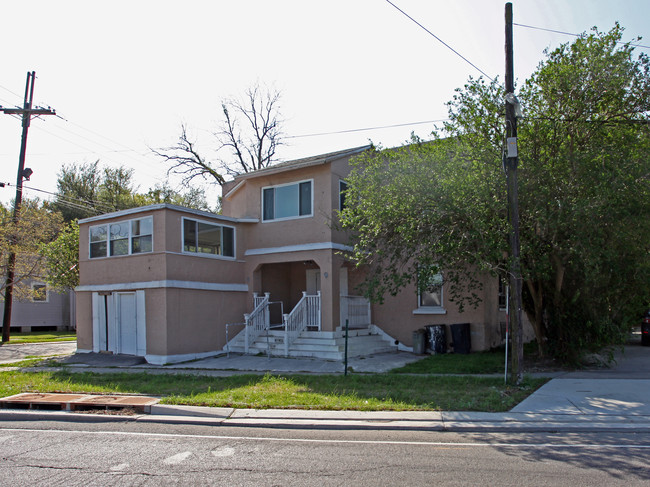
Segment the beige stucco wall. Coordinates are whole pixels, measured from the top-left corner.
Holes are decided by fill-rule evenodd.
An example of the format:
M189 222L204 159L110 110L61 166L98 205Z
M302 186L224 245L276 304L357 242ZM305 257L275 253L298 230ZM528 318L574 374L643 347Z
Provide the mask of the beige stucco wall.
M234 290L222 291L178 288L176 283L192 287L212 284L240 287L244 284L244 266L239 258L244 252L245 245L243 237L236 228L235 259L182 253L182 217L237 227L232 222L208 215L165 208L126 214L80 224L80 287L93 286L93 291L112 290L119 284L121 291L134 291L144 287L146 311L146 346L148 355L168 356L217 351L225 346L225 322L242 322L248 297L248 292ZM91 226L145 217L153 216L153 252L133 255L89 259L89 230ZM92 350L92 292L80 290L77 310L79 350Z

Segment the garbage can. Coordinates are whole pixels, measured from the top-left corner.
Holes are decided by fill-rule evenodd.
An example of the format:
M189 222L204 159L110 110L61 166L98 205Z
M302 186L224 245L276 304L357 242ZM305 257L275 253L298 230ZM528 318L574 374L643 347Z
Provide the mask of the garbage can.
M650 310L648 310L644 316L641 327L641 342L643 346L650 346Z
M413 332L413 354L424 354L425 352L426 331L423 329L419 329Z
M441 325L429 325L425 326L427 333L427 351L429 351L433 354L444 354L447 352L446 329L445 324Z
M464 323L462 324L457 324L451 325L452 338L454 350L454 353L469 354L471 349L470 323Z

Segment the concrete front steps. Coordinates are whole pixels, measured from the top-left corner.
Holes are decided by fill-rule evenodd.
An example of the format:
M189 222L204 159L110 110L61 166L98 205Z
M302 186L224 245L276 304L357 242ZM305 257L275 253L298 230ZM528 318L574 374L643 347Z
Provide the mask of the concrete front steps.
M309 357L330 360L345 360L345 332L339 329L333 332L304 331L292 344L289 351L289 357ZM372 324L367 328L349 330L348 339L348 357L357 357L398 350L393 340ZM268 334L268 344L267 340L267 334L260 336L249 349L249 355L266 354L268 349L273 356L285 356L284 341L284 330L271 330ZM245 353L244 340L244 332L242 332L229 342L230 352Z

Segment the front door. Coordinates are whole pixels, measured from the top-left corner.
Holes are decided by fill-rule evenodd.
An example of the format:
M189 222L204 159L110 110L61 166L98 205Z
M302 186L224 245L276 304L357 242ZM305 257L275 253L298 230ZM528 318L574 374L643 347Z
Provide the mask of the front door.
M107 351L120 354L144 356L146 352L146 330L145 307L145 296L144 291L134 291L136 292L93 293L93 352Z
M135 293L116 293L116 306L118 341L119 346L113 352L130 355L136 355L137 347L137 325L136 304Z
M316 295L321 289L321 274L320 269L306 269L306 289L307 295Z

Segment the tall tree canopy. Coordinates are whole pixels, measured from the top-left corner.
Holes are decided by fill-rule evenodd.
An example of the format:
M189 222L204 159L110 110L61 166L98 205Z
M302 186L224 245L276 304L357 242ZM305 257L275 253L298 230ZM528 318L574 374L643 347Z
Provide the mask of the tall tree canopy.
M635 56L633 45L621 42L623 30L618 24L606 34L595 30L550 52L518 93L526 114L518 124L521 237L521 252L524 282L524 308L535 329L540 349L572 361L584 350L618 342L650 300L650 131L650 63L646 54ZM504 86L471 79L449 104L450 120L432 143L417 141L403 148L367 153L359 159L348 182L348 206L341 216L343 225L354 231L355 257L371 267L366 290L375 297L396 292L415 277L418 263L440 265L452 287L452 297L459 306L477 302L471 292L480 286L482 272L504 275L510 267L507 258L509 248L505 176L502 169L504 142Z
M59 173L57 183L58 191L52 208L61 213L66 221L70 221L110 212L156 203L169 203L209 211L209 207L203 191L197 188L191 188L184 192L179 192L173 189L167 182L157 185L145 193L139 193L133 181L133 170L122 166L116 168L99 166L99 161L88 163L64 165Z

